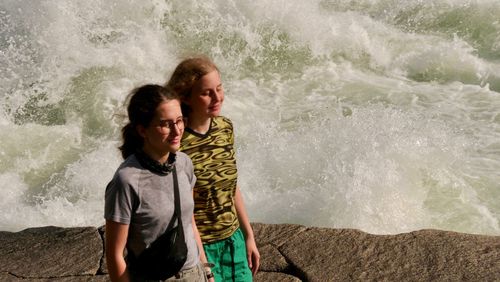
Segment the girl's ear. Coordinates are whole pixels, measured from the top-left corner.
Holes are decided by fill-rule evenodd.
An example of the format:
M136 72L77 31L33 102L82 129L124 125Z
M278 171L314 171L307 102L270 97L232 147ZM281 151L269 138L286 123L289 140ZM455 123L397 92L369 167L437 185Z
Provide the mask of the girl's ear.
M137 125L136 128L136 130L140 137L141 136L143 138L145 138L146 134L145 133L146 130L144 126L142 125Z

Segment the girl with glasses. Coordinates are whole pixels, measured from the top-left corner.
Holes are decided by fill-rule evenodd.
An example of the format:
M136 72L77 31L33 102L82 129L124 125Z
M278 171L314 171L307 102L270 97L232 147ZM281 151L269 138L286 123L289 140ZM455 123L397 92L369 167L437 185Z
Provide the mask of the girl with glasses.
M185 125L180 106L180 102L172 92L159 85L145 85L132 91L127 108L129 122L122 129L123 144L119 148L124 159L106 189L104 216L106 220L105 242L108 272L112 281L160 281L149 277L150 273L143 273L133 268L132 257L140 261L142 253L166 231L176 210L175 197L180 201L180 222L175 220L177 226L182 227L187 254L183 255L184 262L173 276L166 281L207 281L207 276L201 263L206 261L198 231L193 216L194 204L192 190L196 180L192 163L187 155L178 151ZM125 249L128 254L126 260L123 255Z

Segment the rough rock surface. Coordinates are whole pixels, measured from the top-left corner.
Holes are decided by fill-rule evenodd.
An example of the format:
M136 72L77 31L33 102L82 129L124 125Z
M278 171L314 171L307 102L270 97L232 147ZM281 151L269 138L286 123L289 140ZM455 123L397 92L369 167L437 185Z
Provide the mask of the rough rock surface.
M435 230L424 230L394 235L374 235L352 229L334 229L309 227L287 224L270 224L252 223L261 255L261 268L254 281L417 281L500 281L500 236L475 235ZM105 263L103 237L106 229L92 227L70 228L50 227L31 228L18 232L0 232L0 281L109 281Z
M0 281L7 281L28 278L44 278L48 279L59 278L67 278L76 281L70 277L78 277L93 276L97 273L103 258L103 241L96 228L92 227L72 228L65 228L49 226L48 227L32 228L15 233L0 231Z

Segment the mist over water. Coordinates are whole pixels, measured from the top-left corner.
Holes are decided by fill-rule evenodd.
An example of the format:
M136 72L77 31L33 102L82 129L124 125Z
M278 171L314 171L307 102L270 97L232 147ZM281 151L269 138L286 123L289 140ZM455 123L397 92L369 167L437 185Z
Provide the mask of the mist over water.
M396 1L392 0L256 1L84 1L7 1L0 3L0 190L0 230L15 231L34 226L49 225L68 226L103 225L104 188L122 159L118 151L125 97L131 89L144 83L164 83L182 56L203 53L211 56L221 69L226 96L223 114L234 120L240 184L251 221L360 229L370 233L389 234L427 228L500 235L500 2L485 0Z

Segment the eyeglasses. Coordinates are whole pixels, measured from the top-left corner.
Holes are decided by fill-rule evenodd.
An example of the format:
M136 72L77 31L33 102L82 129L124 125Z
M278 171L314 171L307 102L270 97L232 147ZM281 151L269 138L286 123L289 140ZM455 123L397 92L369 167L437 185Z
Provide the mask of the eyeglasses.
M178 127L177 128L178 130L182 130L185 128L185 124L187 124L187 119L183 117L180 117L175 120L176 121L168 120L160 120L159 126L163 131L166 134L170 134L171 131L175 130L174 125Z

